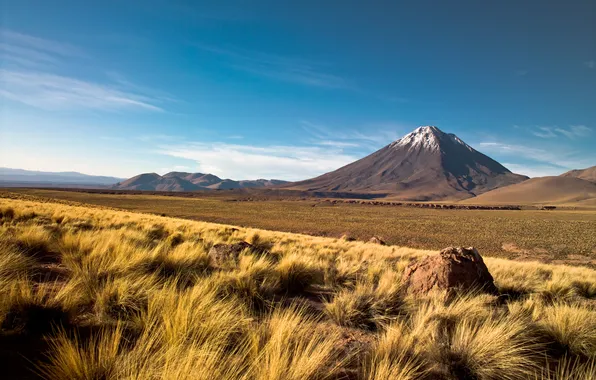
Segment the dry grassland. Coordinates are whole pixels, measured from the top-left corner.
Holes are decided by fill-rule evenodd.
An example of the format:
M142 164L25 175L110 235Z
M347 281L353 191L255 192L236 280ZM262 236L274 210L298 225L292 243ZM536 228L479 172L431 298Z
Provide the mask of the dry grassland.
M596 379L596 271L587 268L514 261L484 257L502 295L491 296L464 289L456 297L438 293L422 297L402 296L400 277L408 262L434 252L335 239L244 228L120 211L29 200L0 198L0 367L8 378L85 379L244 379L249 380L356 379ZM244 251L239 261L215 265L207 253L214 244L248 241L256 248Z
M367 241L373 236L379 236L389 244L424 249L438 250L451 245L476 246L482 254L514 259L589 266L596 269L596 210L577 211L571 210L542 211L538 210L509 211L501 210L440 210L393 206L377 206L354 204L332 204L315 199L300 201L268 201L234 202L220 194L216 196L203 195L199 198L187 198L171 196L104 194L35 189L10 189L12 196L26 197L31 195L117 208L140 212L278 231L292 232L331 237L339 237L345 234L360 240Z

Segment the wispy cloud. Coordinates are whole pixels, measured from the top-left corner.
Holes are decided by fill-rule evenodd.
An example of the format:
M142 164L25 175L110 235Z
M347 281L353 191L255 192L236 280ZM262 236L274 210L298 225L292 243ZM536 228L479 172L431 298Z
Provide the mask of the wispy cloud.
M320 144L340 146L346 147L350 146L354 147L363 146L370 148L380 147L398 139L404 132L413 129L410 127L394 124L369 125L366 129L371 132L364 133L357 130L352 130L345 128L330 128L324 125L303 120L300 126L315 140L311 141L316 144Z
M47 56L74 57L85 57L86 55L82 50L72 45L24 34L9 30L4 29L0 31L0 39L2 42L2 47L0 50L4 51L13 48L19 49L20 54L32 54L33 58L38 57L42 54L46 54ZM11 53L6 55L10 58Z
M235 70L242 71L256 76L309 86L328 88L348 88L352 86L347 80L339 76L323 71L324 64L318 62L268 53L237 48L223 48L200 44L194 45L203 51L217 55L229 67Z
M531 177L555 176L561 175L563 171L560 167L549 165L528 165L512 163L504 162L503 165L510 170L515 173L522 174Z
M518 76L526 76L529 72L528 70L524 69L518 69L520 70L516 70L515 73Z
M21 71L15 71L0 69L0 82L3 88L0 92L0 96L35 107L48 110L59 109L86 108L106 110L107 109L136 108L154 111L164 111L161 107L151 104L153 100L144 96L118 90L104 85L46 73Z
M549 127L538 127L537 130L536 130L532 132L535 136L543 138L554 138L558 136L553 132L553 128Z
M590 69L595 69L596 67L596 61L592 60L584 62L585 66L589 68Z
M58 73L71 63L86 59L87 55L80 49L69 44L53 41L8 30L0 30L0 52L5 63L0 71L0 97L46 110L67 109L84 109L109 110L132 109L154 111L164 111L160 103L171 100L162 96L156 96L134 86L130 83L99 82L80 79Z
M231 144L217 142L213 143L193 143L161 146L157 153L196 161L200 172L207 172L220 176L238 179L253 178L270 178L292 180L299 180L313 177L338 168L352 162L358 158L344 152L340 149L331 147L293 146L285 145L265 147L250 145Z
M569 138L576 138L589 136L592 132L592 129L586 126L582 125L576 125L574 126L570 126L570 127L566 129L560 128L555 128L555 131L564 135Z
M184 139L182 136L175 135L161 134L148 134L144 135L140 135L135 138L143 142L156 142L160 143L169 142L180 141Z
M555 127L537 127L537 129L531 132L536 136L542 138L556 138L561 136L561 135L571 139L579 138L588 136L592 133L592 129L584 125L573 125L567 128Z
M571 169L583 168L591 166L596 162L596 157L588 155L572 150L562 150L564 149L551 150L536 148L523 145L511 144L499 142L479 142L480 151L487 153L496 154L505 157L502 161L507 162L509 158L518 162L521 160L531 163L521 164L509 164L504 166L518 165L527 168L531 168L536 172L549 173L549 175L560 174L565 171ZM530 175L531 170L528 172L520 171L520 173Z

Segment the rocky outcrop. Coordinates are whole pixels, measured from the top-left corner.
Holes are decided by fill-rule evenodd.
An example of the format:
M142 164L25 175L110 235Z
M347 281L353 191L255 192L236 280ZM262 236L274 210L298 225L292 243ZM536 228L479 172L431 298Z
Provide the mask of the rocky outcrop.
M467 248L459 247L449 247L444 249L437 255L432 255L411 264L405 270L402 280L405 292L411 294L425 294L434 290L445 290L449 291L458 289L482 291L492 294L498 294L493 278L477 250L472 247Z
M212 247L208 253L215 265L221 265L228 262L238 262L239 257L241 253L245 250L254 248L253 246L246 242L241 242L233 244L216 244Z

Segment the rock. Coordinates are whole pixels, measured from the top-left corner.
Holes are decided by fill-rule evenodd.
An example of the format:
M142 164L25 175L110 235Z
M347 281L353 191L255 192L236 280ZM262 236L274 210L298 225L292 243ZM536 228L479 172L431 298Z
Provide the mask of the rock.
M437 255L428 256L422 260L411 264L406 268L402 280L405 292L412 294L424 294L434 290L452 290L456 288L473 289L496 295L498 291L494 284L493 279L477 250L472 247L467 248L459 247L449 247L444 249Z
M233 244L216 244L212 247L208 253L211 258L216 265L220 265L226 262L233 261L238 262L239 255L245 250L253 248L254 247L250 244L245 241Z
M377 244L382 245L386 245L386 243L380 238L376 236L373 236L369 241L369 243Z
M347 234L343 234L340 238L341 240L348 241L355 241L356 239L352 237Z

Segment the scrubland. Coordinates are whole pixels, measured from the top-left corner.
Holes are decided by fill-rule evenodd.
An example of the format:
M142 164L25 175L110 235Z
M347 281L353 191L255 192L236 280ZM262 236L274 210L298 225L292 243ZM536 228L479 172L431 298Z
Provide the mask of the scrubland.
M484 257L501 295L493 296L466 289L451 294L435 293L423 296L404 295L400 278L409 262L436 252L231 226L120 211L29 200L0 198L0 365L7 378L82 379L252 379L257 380L302 379L596 379L596 271L586 268ZM254 248L245 250L239 260L215 265L207 253L215 243L250 242Z
M132 211L264 229L331 237L339 237L345 234L365 242L374 235L381 236L388 244L424 249L438 250L450 245L474 245L482 254L514 259L589 266L596 268L596 210L566 210L558 209L554 211L530 210L515 211L505 210L441 210L394 206L381 206L354 204L332 204L319 199L291 200L257 200L246 202L238 202L242 197L227 194L223 191L212 194L202 193L195 198L180 197L173 193L169 196L161 196L141 194L112 194L40 189L10 189L11 195L21 197L36 196L124 209Z

